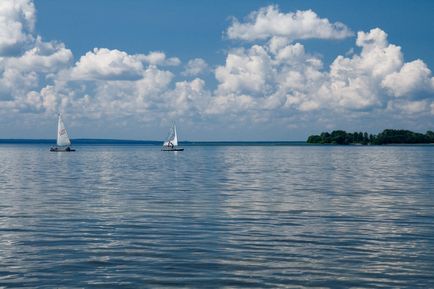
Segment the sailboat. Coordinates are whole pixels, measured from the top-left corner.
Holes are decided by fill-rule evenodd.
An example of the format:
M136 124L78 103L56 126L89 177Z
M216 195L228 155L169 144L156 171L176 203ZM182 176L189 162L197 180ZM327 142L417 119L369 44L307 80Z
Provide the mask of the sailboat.
M178 140L176 128L176 125L173 123L172 127L166 140L163 144L162 148L160 149L163 151L182 151L185 149L178 146Z
M71 143L70 139L68 135L65 127L60 112L58 115L58 119L57 140L57 145L50 148L50 151L55 152L65 152L76 151L70 147Z

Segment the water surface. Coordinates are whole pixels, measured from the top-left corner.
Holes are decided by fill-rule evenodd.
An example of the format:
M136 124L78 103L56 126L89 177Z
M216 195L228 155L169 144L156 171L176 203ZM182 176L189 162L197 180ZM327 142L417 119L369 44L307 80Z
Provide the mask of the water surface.
M158 288L162 287L207 288L434 288L434 146L357 147L322 146L193 146L180 153L161 152L157 146L77 146L78 151L73 153L49 153L47 145L20 145L2 144L0 151L0 288Z

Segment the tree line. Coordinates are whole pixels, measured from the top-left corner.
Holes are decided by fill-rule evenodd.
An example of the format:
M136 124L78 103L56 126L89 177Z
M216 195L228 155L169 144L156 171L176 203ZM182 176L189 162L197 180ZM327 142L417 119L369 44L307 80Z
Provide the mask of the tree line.
M335 130L330 133L328 132L324 132L319 135L312 135L307 138L307 143L316 144L336 144L347 145L351 144L372 145L395 144L421 144L434 143L434 131L427 131L425 134L404 130L387 129L376 135L365 132L355 132L351 133L341 130Z

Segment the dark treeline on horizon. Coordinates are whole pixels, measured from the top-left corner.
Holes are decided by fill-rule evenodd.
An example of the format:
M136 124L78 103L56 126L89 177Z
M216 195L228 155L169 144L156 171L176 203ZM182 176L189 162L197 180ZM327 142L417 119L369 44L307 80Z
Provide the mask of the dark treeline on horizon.
M319 135L312 135L307 138L307 143L316 144L339 144L343 145L356 144L369 145L398 144L421 144L434 143L434 131L427 131L426 134L418 133L406 130L387 129L377 135L369 134L366 132L358 132L348 133L342 130L335 130L330 133L328 132L324 132Z

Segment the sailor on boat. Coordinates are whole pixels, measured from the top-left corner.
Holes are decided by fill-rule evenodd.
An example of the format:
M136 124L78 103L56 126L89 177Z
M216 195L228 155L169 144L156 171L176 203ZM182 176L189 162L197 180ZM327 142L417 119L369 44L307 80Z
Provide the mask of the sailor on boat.
M184 149L178 146L178 140L176 128L175 124L173 123L172 127L166 140L163 144L162 148L160 149L163 151L183 151Z

